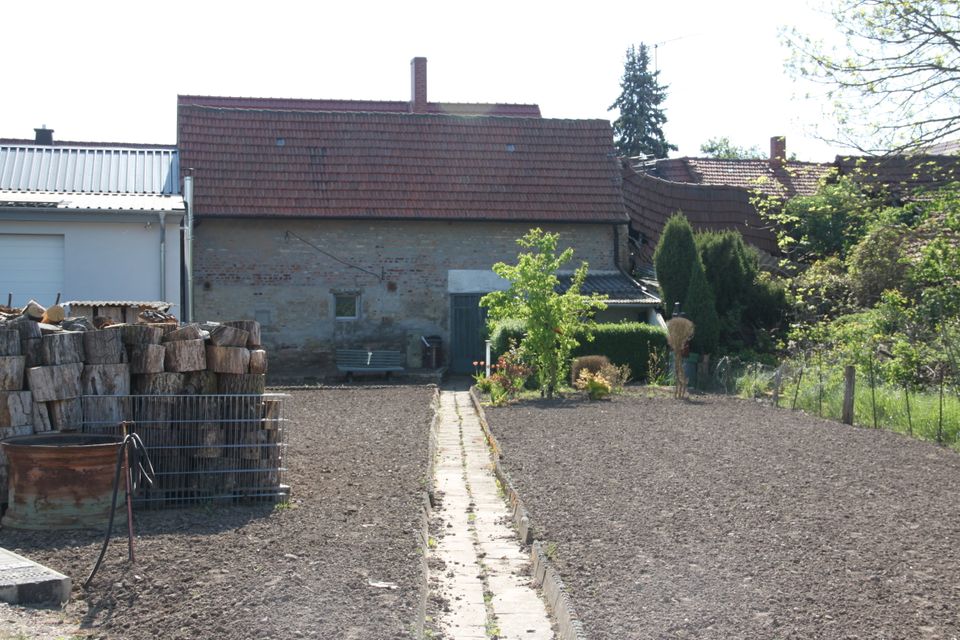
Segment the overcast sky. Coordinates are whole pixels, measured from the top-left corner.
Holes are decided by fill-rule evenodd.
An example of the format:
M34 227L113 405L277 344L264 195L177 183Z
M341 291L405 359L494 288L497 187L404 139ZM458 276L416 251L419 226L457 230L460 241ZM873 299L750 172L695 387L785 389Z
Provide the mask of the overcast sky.
M729 136L736 144L768 150L770 136L787 135L787 148L802 160L831 160L837 151L814 138L809 128L824 119L815 102L801 99L807 88L795 86L784 71L785 52L777 29L793 25L826 36L831 25L806 1L688 0L684 2L591 0L577 3L524 1L438 2L229 2L165 0L161 2L47 2L8 0L2 8L4 66L0 95L0 137L30 138L41 124L55 129L55 139L165 143L175 143L176 94L393 100L410 98L409 61L415 55L428 57L428 96L431 101L537 103L545 117L614 119L616 114L607 110L619 93L625 50L633 43L657 44L656 57L662 80L668 86L666 137L680 148L674 155L699 155L699 145L712 136Z

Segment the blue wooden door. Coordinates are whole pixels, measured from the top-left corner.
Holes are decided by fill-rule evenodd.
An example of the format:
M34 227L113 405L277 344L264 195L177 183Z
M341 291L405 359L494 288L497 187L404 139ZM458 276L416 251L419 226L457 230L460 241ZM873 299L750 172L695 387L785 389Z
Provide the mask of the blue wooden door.
M479 301L483 294L451 294L451 321L450 372L457 374L471 374L475 372L474 361L485 360L485 344L483 338L483 333L486 317L486 309L479 306Z

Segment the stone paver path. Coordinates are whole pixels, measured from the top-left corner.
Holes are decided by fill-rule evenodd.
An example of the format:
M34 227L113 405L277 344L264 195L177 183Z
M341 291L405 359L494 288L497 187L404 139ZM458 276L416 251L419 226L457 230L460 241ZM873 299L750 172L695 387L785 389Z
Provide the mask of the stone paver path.
M442 634L449 640L499 639L554 640L554 635L544 602L531 583L529 557L522 551L510 521L510 514L492 470L492 461L477 415L467 392L443 390L441 400L435 480L435 489L442 500L434 513L442 532L432 554L444 562L444 568L434 589L449 605L438 621Z

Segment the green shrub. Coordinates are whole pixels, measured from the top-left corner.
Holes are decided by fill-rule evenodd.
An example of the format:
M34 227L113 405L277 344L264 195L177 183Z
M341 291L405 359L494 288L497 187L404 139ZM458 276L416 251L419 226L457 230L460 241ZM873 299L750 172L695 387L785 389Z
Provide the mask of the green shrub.
M594 373L585 368L580 371L579 377L575 380L574 385L578 390L586 391L590 400L600 400L610 395L612 391L611 383L598 373Z
M490 335L492 358L496 359L496 357L507 352L510 347L511 341L516 344L520 344L525 333L525 325L522 320L512 319L505 319L497 322L491 331Z
M571 385L575 385L580 375L581 370L587 370L595 374L600 373L605 366L610 366L611 362L606 356L600 355L585 355L573 359L571 366Z
M598 324L594 329L594 340L579 347L574 352L574 356L597 354L606 356L614 365L627 365L638 380L646 380L648 376L649 355L652 349L666 351L666 333L661 328L642 323L613 323L609 324Z

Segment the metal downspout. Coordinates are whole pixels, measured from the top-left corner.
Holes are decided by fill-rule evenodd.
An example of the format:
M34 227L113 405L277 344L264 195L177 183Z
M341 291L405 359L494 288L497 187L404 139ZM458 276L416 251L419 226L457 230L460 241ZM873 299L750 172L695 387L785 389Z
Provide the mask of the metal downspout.
M184 313L186 322L193 322L193 303L192 248L194 191L193 176L185 176L183 185L184 199L186 210L184 220L184 242L183 253L185 282L184 283Z
M165 212L159 212L160 242L159 268L160 270L160 301L166 301L166 243Z

